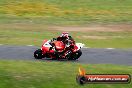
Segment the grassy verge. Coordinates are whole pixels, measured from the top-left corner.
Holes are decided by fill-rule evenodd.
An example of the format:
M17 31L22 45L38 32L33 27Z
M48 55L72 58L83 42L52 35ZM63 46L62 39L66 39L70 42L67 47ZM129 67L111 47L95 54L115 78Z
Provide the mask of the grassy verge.
M60 25L58 26L66 25L70 26L75 25L87 25L92 23L93 24L107 24L128 23L132 23L132 0L99 0L101 1L95 0L65 0L21 0L9 0L0 0L0 42L1 44L24 45L31 45L29 44L40 46L42 42L42 40L46 38L49 39L56 36L61 32L59 31L51 30L47 27L49 26ZM110 32L98 32L92 31L94 32L71 32L71 33L77 42L80 42L85 43L86 46L91 47L103 48L107 47L120 48L132 48L131 43L132 45L132 37L131 32L118 32L114 33ZM89 38L86 36L102 37L97 39Z
M32 45L41 46L43 39L52 39L54 37L58 37L56 36L60 35L61 31L59 31L53 30L49 28L49 25L38 24L30 23L29 24L23 23L13 24L15 23L9 24L10 23L6 24L1 24L0 27L0 42L1 44L16 45ZM124 31L126 32L98 32L94 31L88 32L81 32L75 31L77 32L70 32L70 33L76 41L76 42L80 42L84 43L87 47L102 48L108 47L119 48L132 48L132 32Z
M90 84L89 86L89 84L82 86L78 85L76 82L75 78L78 72L78 68L80 65L79 63L69 62L63 62L39 61L20 61L8 60L10 61L1 60L0 63L0 87L3 88L10 88L8 87L15 88L54 88L52 87L57 88L82 88L80 87L86 88L90 87L91 88L130 88L132 85L132 84ZM82 64L82 66L86 69L87 73L108 74L108 73L119 74L131 74L132 76L132 66L125 66L106 64Z
M8 19L12 19L15 17L22 20L22 18L25 19L29 18L34 20L35 23L36 19L40 19L41 20L40 23L51 24L65 25L78 24L87 24L92 22L99 23L107 23L128 22L132 22L132 10L131 12L132 6L132 1L130 0L99 0L101 1L95 0L75 0L77 1L71 0L66 1L64 0L25 0L21 1L13 0L0 0L0 17L2 18L4 17ZM5 19L3 19L4 22L9 22Z

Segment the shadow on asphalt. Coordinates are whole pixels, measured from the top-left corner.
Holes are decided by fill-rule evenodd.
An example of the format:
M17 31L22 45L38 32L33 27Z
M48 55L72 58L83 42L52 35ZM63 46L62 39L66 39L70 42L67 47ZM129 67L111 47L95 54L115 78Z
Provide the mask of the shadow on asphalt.
M56 62L68 62L77 63L79 61L77 60L72 60L60 59L60 60L48 58L37 59L33 58L34 59L39 61L43 61Z

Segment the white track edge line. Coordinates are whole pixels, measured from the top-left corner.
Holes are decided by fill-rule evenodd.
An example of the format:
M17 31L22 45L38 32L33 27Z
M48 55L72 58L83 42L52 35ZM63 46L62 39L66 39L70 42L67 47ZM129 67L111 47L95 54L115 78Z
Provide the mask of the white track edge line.
M35 46L33 45L26 45L29 46Z

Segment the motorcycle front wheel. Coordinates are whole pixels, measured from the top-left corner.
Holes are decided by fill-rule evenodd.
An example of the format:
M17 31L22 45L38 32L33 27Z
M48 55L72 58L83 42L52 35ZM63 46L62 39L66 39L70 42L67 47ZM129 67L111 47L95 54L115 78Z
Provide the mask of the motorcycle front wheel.
M42 51L43 50L39 49L35 51L34 54L35 59L42 59Z

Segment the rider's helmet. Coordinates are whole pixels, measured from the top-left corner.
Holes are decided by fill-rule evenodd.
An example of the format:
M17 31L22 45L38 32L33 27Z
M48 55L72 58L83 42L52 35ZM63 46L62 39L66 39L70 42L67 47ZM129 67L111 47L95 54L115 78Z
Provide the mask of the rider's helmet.
M68 38L69 34L68 32L63 32L60 37L64 37Z

